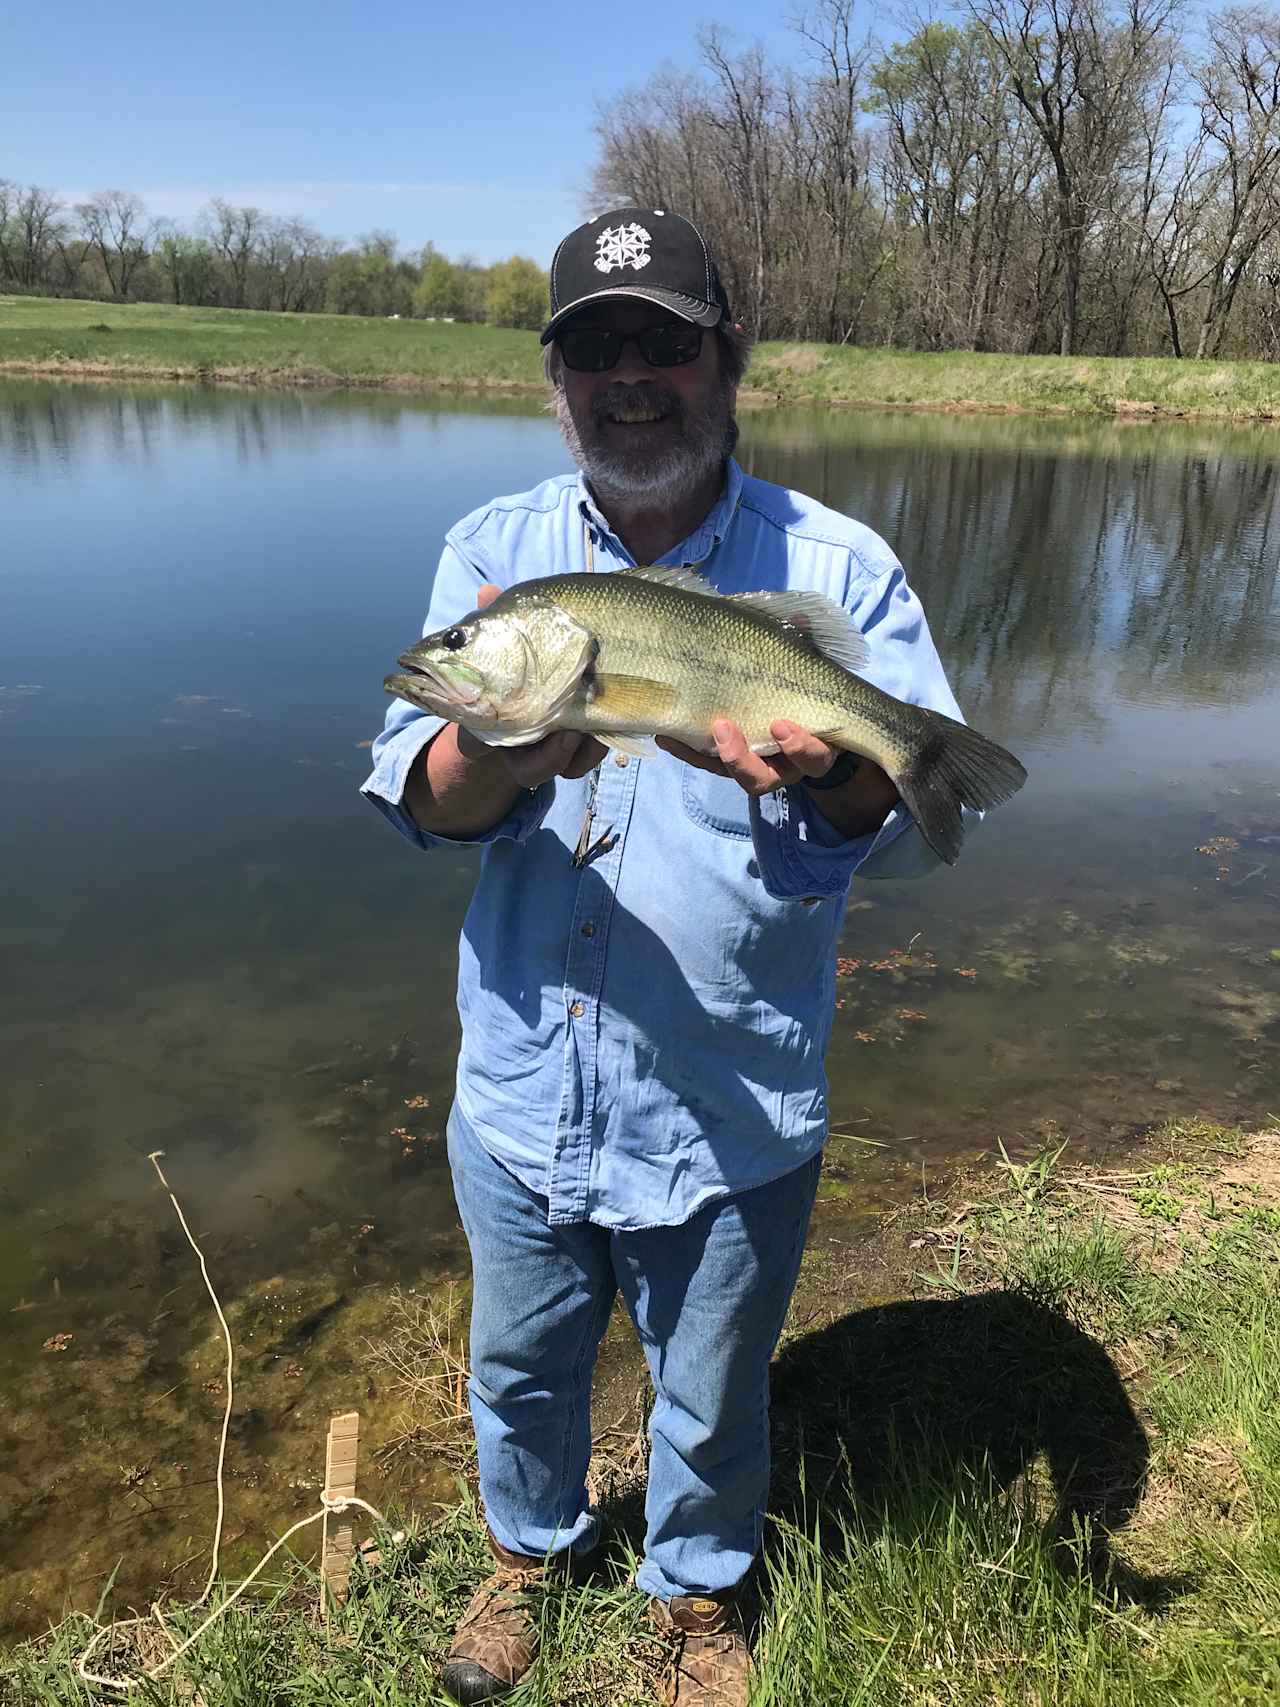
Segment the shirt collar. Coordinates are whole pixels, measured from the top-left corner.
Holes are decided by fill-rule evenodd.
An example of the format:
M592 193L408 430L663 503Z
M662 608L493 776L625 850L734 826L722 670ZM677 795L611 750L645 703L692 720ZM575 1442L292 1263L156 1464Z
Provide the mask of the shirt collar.
M736 513L743 488L743 474L734 457L727 459L725 480L720 496L703 521L688 538L680 542L659 561L665 564L677 563L691 565L705 560L724 538ZM597 506L589 490L584 475L579 472L576 502L581 515L599 535L612 541L620 554L626 554L622 544Z

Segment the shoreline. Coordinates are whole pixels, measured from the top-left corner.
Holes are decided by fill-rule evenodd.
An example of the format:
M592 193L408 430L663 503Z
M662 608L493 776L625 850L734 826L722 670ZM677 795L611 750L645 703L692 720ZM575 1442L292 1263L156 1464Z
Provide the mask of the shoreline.
M301 391L355 390L485 397L546 397L542 352L536 331L457 322L12 296L0 295L0 378L216 386ZM1165 356L1071 356L916 350L777 340L756 344L739 398L744 410L793 407L1121 421L1200 421L1250 424L1280 421L1280 361L1180 360Z
M224 389L329 392L349 390L403 393L545 397L546 383L487 376L433 375L401 370L368 374L284 367L215 366L72 359L46 360L0 360L0 378L103 384L145 384L203 386ZM1177 407L1150 400L1122 399L1077 406L1039 401L1025 403L960 397L948 398L826 397L818 394L745 386L738 393L738 407L748 410L793 408L957 415L1031 416L1052 419L1167 423L1172 422L1219 422L1241 426L1268 426L1280 423L1280 408L1229 409L1197 406Z
M887 1687L873 1702L929 1707L940 1679L962 1707L1020 1688L1033 1662L1048 1699L1088 1673L1077 1699L1116 1701L1119 1707L1187 1707L1183 1684L1220 1658L1223 1605L1230 1600L1238 1665L1216 1702L1246 1707L1272 1668L1280 1582L1275 1572L1274 1295L1280 1268L1280 1130L1248 1131L1190 1118L1137 1132L1121 1168L1074 1161L1067 1144L1020 1164L992 1155L934 1178L853 1242L821 1237L835 1229L821 1209L771 1378L775 1466L759 1583L763 1622L756 1653L777 1698L856 1704L819 1665L824 1650L803 1607L842 1629L842 1653L857 1678L879 1661ZM266 1697L287 1673L301 1707L322 1707L337 1680L354 1689L367 1665L389 1685L404 1664L433 1667L488 1556L472 1496L475 1469L465 1404L424 1379L413 1434L451 1454L461 1499L425 1500L404 1487L392 1510L409 1534L383 1538L383 1565L359 1578L351 1608L317 1625L313 1577L290 1555L274 1597L243 1604L203 1649L197 1675L209 1681L234 1668ZM589 1690L606 1707L648 1698L654 1655L630 1581L644 1479L643 1392L626 1367L603 1403L592 1468L610 1527L592 1581L575 1590L571 1622L546 1661L558 1700ZM72 1707L71 1665L95 1626L84 1610L0 1655L0 1683ZM390 1351L465 1369L464 1345L405 1299ZM180 1591L165 1607L180 1634L196 1622ZM388 1646L361 1644L371 1623L396 1633ZM938 1611L935 1628L921 1617L920 1580ZM152 1657L118 1647L111 1669ZM225 1564L227 1586L254 1560ZM1165 1684L1147 1687L1154 1659Z

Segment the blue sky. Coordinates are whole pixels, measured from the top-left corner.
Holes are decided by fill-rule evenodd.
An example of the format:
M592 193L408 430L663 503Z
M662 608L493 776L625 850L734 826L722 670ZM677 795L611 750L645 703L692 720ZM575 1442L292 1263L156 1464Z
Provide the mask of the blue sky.
M471 254L483 262L521 251L546 264L559 237L582 217L582 189L592 164L595 105L652 73L666 59L690 65L699 17L731 20L736 40L763 39L770 50L796 58L800 43L785 29L785 5L746 0L698 15L668 0L587 11L559 0L411 5L395 0L378 5L289 0L182 5L135 0L110 8L77 0L51 0L44 6L7 7L0 23L0 177L45 185L74 200L103 187L134 190L153 213L188 221L213 194L308 219L327 234L348 238L375 227L392 229L410 249L430 240L450 255Z

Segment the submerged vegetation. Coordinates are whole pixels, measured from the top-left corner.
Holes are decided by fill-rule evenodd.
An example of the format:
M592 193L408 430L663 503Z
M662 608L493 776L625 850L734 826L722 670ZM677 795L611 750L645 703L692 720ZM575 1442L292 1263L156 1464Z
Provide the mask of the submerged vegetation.
M1280 1684L1280 1131L1246 1136L1208 1123L1180 1122L1153 1132L1126 1172L1081 1171L1060 1144L1028 1163L1008 1158L888 1217L860 1248L814 1241L774 1374L775 1471L769 1531L756 1581L756 1707L933 1707L937 1704L1040 1703L1145 1707L1272 1702ZM442 1703L433 1676L454 1619L486 1565L483 1531L458 1454L460 1499L398 1540L383 1535L381 1563L357 1574L350 1603L325 1626L314 1617L315 1580L300 1562L275 1573L275 1587L229 1611L151 1701ZM630 1583L640 1533L643 1459L616 1428L600 1438L600 1492L611 1526L593 1580L541 1603L545 1658L517 1701L621 1707L650 1704L662 1652ZM467 1432L456 1390L463 1357L451 1305L437 1312L402 1303L390 1333L369 1350L379 1379L396 1382L438 1448L442 1431ZM26 1706L88 1702L70 1670L93 1625L77 1614L0 1668L0 1698ZM179 1606L164 1609L177 1639L196 1622ZM121 1670L140 1662L121 1639L115 1662Z
M190 381L256 385L545 392L540 349L534 332L470 324L142 304L114 304L0 296L0 374ZM1170 359L993 355L964 352L927 353L815 343L759 344L743 385L745 402L1017 411L1159 419L1194 417L1266 422L1280 417L1280 365L1268 362L1187 363Z

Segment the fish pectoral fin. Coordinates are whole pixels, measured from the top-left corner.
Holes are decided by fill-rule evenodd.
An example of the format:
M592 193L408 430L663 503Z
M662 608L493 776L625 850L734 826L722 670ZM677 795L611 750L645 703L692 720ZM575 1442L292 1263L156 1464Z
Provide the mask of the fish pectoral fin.
M755 610L794 629L819 652L846 670L855 672L865 666L870 655L867 642L844 607L825 595L811 591L780 590L728 595L730 602Z
M637 758L660 756L661 750L651 736L639 736L603 733L597 733L595 737L603 744L618 751Z
M645 677L603 671L594 678L591 702L593 713L607 721L615 719L620 723L659 723L678 703L678 691L668 683Z
M591 702L592 720L615 721L623 725L661 723L678 702L676 690L667 683L650 678L609 672L596 675ZM605 732L593 727L592 732L604 744L635 757L656 756L660 751L652 736L612 731Z

